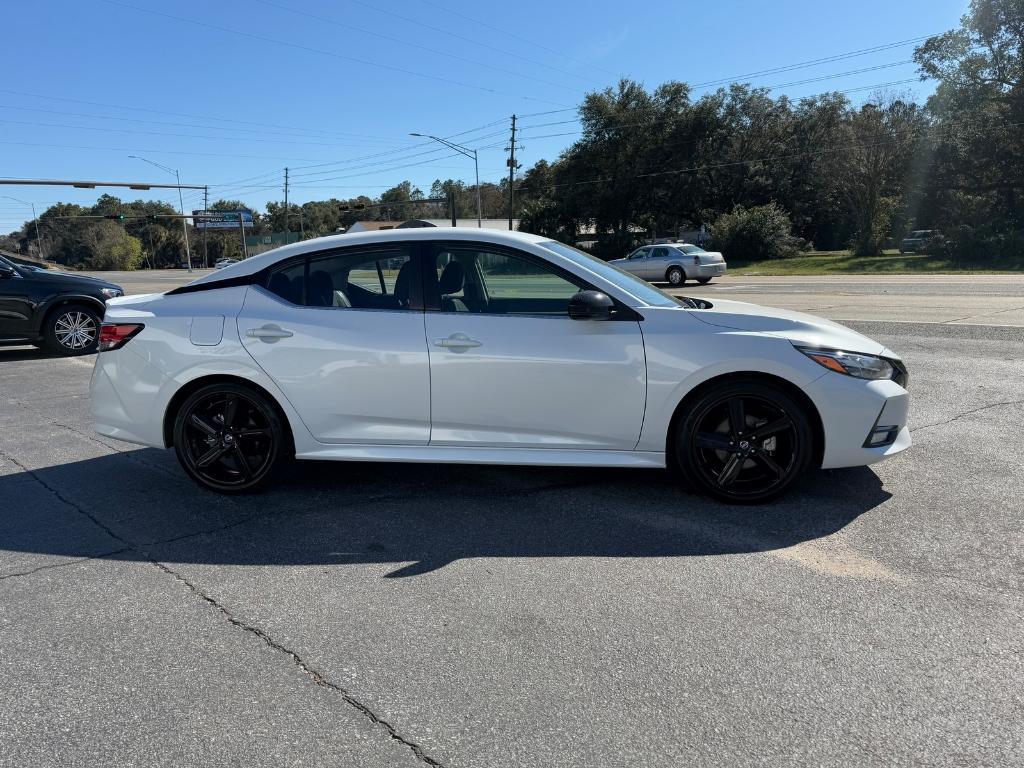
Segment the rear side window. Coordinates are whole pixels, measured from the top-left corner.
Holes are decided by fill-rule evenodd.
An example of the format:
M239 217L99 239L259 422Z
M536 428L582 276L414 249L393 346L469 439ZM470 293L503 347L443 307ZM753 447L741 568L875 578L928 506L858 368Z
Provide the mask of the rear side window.
M414 280L412 273L411 248L406 245L392 248L313 255L299 262L294 262L270 274L266 286L269 291L294 304L311 307L346 309L375 309L398 310L409 309Z

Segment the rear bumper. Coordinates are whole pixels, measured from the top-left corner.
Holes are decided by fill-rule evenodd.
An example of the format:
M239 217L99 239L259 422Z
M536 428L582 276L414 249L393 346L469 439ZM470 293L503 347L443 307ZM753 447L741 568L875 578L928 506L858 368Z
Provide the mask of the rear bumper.
M726 274L727 270L726 262L719 263L696 265L692 265L686 268L687 275L690 279L718 277Z
M90 385L90 394L95 431L102 435L127 442L163 448L162 420L153 413L162 414L161 391L167 379L140 356L127 349L98 353Z
M908 426L909 393L893 380L869 381L828 373L816 380L806 391L817 407L823 423L825 440L822 464L824 469L858 466L872 464L901 452L913 444ZM882 427L892 427L887 444L871 446L869 437Z

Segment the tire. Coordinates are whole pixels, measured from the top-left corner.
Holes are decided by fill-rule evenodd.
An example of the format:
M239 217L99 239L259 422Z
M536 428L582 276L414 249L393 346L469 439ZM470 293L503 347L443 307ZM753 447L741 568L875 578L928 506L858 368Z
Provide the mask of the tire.
M93 308L82 304L69 304L60 307L49 314L44 322L43 334L46 348L59 355L68 356L90 354L95 353L98 345L101 317Z
M676 287L684 285L686 281L686 276L684 271L679 266L671 266L666 273L666 281L674 287Z
M199 389L183 402L175 417L173 436L176 455L183 469L200 487L226 494L254 492L264 487L291 452L290 435L275 404L261 393L245 385L230 383L215 383Z
M712 278L708 277L704 278L697 278L697 282L701 285L705 285L711 282Z
M782 389L767 382L749 379L710 388L698 397L678 423L674 437L675 455L679 471L693 488L721 501L736 504L760 504L775 499L791 488L809 466L814 450L814 435L809 417L804 408Z

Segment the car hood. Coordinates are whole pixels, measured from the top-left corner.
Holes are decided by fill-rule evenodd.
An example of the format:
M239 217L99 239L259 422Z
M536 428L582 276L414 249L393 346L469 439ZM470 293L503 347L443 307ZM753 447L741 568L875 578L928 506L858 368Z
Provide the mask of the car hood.
M42 282L60 284L71 287L79 287L83 289L98 289L103 287L123 290L121 286L108 281L93 277L71 273L46 270L36 270L31 273L30 279Z
M770 334L807 346L837 349L874 355L890 354L883 345L838 323L804 313L743 302L724 300L715 300L711 309L691 310L691 315L710 325L745 331Z

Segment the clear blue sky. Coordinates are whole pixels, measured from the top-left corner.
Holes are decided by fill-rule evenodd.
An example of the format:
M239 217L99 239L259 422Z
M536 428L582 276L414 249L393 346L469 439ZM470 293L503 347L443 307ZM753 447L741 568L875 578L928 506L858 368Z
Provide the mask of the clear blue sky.
M574 111L537 114L576 105L585 93L628 76L651 87L670 79L707 83L932 34L955 26L968 0L751 0L615 2L608 0L481 2L463 0L222 0L216 3L145 0L38 0L8 4L4 13L6 33L0 59L5 76L0 88L0 177L167 181L165 173L126 156L135 153L180 170L183 183L210 184L212 195L239 198L256 207L281 197L282 168L293 167L293 201L374 194L407 178L426 192L436 177L472 180L472 161L408 136L409 132L434 133L480 148L480 179L495 182L503 173L510 114L522 114L522 163L553 158L574 140L573 125ZM910 44L784 72L739 78L795 97L915 78ZM91 203L101 191L6 186L1 192L44 207L55 200ZM0 231L10 231L31 215L24 205L0 197ZM912 81L895 87L923 98L932 86ZM857 90L849 98L862 101L872 91Z

